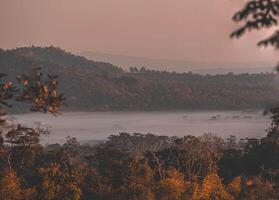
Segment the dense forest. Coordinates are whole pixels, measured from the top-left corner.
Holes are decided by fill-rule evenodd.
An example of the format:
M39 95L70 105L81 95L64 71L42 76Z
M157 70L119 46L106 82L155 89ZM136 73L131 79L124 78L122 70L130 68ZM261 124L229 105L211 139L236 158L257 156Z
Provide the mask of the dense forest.
M69 138L65 144L52 144L45 146L40 145L40 138L50 132L40 126L32 128L8 120L5 113L10 107L11 100L31 106L31 111L48 113L58 116L65 99L58 89L57 76L45 75L40 68L34 67L30 75L20 75L16 77L16 81L4 81L5 74L0 75L0 104L1 108L0 125L0 200L34 200L38 199L49 200L160 200L248 200L279 199L279 174L278 170L279 164L278 154L279 150L279 112L278 108L271 109L271 124L267 131L266 137L260 139L248 138L237 141L235 137L231 136L225 140L213 134L207 134L197 137L189 135L181 138L177 137L159 136L151 134L130 133L120 133L116 135L111 135L104 143L93 146L80 145L75 138Z
M68 106L63 109L68 110L87 110L96 111L119 110L172 110L185 109L189 110L222 109L259 109L277 104L279 97L279 93L277 85L278 81L278 76L274 73L250 74L242 74L204 75L194 74L190 72L180 74L175 72L171 72L151 70L141 67L131 67L129 72L123 70L108 63L95 62L88 60L83 57L77 56L54 47L26 47L8 50L0 50L0 60L1 72L10 75L25 73L29 72L32 66L41 67L43 72L49 74L55 74L59 76L59 86L67 98L67 102ZM21 111L26 110L16 103L14 107ZM14 76L7 77L14 80Z
M111 200L192 200L239 200L243 199L248 200L279 199L278 186L279 182L278 169L279 162L277 154L279 150L278 137L271 134L261 139L249 139L236 142L234 137L230 137L225 141L215 135L205 135L200 137L188 136L181 138L162 136L123 133L111 136L107 142L101 145L94 147L80 145L74 138L69 139L64 145L55 144L44 147L37 142L39 136L30 136L28 132L23 130L20 134L10 138L11 146L1 145L0 178L0 199L11 200L30 200L34 199L53 200Z
M107 63L98 63L66 52L58 48L51 47L45 48L30 47L10 50L0 50L0 200L170 200L279 200L279 107L274 106L278 102L277 75L272 73L262 74L251 74L201 75L189 73L180 73L150 70L143 67L130 67L130 73ZM233 135L225 139L213 134L206 134L199 136L172 137L137 133L121 133L109 136L108 140L94 146L82 145L74 138L70 138L63 144L41 145L40 138L50 132L42 127L27 127L7 118L6 112L15 107L21 111L25 109L35 112L41 112L59 116L65 103L66 96L69 110L143 110L176 109L231 109L271 107L271 121L264 138L245 138L238 141ZM246 23L233 33L231 37L239 37L247 31L270 27L277 24L279 9L279 2L274 0L250 0L234 17L234 21ZM278 30L274 35L260 42L259 45L272 45L279 49Z
M53 144L45 146L40 145L40 138L49 132L40 126L32 128L7 120L4 111L10 108L9 102L14 99L20 103L26 103L30 105L32 111L36 111L59 115L65 97L58 91L56 76L45 76L38 68L34 68L33 73L28 76L24 75L18 76L16 82L3 80L3 74L1 74L0 95L1 114L0 129L0 200L7 200L111 200L210 200L248 200L279 199L279 174L278 170L279 164L278 154L279 150L279 115L278 109L271 109L272 117L272 122L267 131L266 137L259 139L249 138L237 141L235 137L231 136L225 140L213 134L207 134L197 137L188 135L183 137L156 136L152 134L128 133L121 133L117 135L111 135L106 142L93 146L80 145L75 138L69 138L65 144Z
M171 72L150 70L143 67L131 67L129 72L107 63L94 62L53 47L42 48L38 47L28 47L0 51L0 200L174 200L279 200L279 108L277 104L279 95L277 75L272 73L260 74L250 74L200 75L189 72L181 74ZM109 136L105 142L94 145L82 145L74 138L70 138L63 144L51 144L44 146L40 143L41 137L51 133L37 123L37 127L27 127L7 118L9 110L41 112L58 117L65 110L145 110L190 109L227 109L262 108L266 106L270 107L271 124L266 130L266 136L262 138L246 138L238 140L233 135L225 139L213 134L198 136L173 137L138 133L121 133ZM244 25L232 33L232 37L238 37L246 32L254 29L269 28L276 24L279 13L279 0L249 0L241 11L235 14L234 20L238 22L245 21ZM279 49L279 30L274 35L260 42L259 45L272 45ZM62 105L68 105L65 109Z

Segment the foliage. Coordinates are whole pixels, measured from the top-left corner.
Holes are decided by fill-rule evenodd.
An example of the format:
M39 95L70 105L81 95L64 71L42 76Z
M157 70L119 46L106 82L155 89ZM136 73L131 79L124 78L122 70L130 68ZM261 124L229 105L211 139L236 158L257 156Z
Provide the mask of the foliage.
M107 200L111 199L152 200L176 200L191 199L195 200L220 199L228 200L255 199L279 199L278 194L279 181L278 176L277 157L270 157L274 165L269 168L263 168L266 164L264 159L259 163L253 161L258 159L252 156L256 148L263 149L260 145L249 148L242 148L238 143L233 148L242 152L240 156L234 157L243 167L237 168L228 168L230 161L225 157L229 155L225 152L232 149L227 142L215 136L204 135L200 137L190 137L197 142L184 145L176 140L185 142L185 138L179 138L172 140L166 136L165 140L172 141L170 146L156 150L152 148L153 156L150 150L136 154L128 148L121 147L118 140L115 146L112 141L93 147L80 145L75 139L71 138L63 145L54 146L50 149L46 147L38 154L34 154L35 159L29 159L27 154L18 154L19 149L13 149L13 154L30 161L28 165L17 165L15 159L11 162L12 170L7 164L4 171L0 173L0 194L2 199L58 199L73 200L102 199ZM186 170L188 163L193 163L196 157L198 163L202 166L199 173L189 176L190 168ZM208 152L215 152L215 154L204 151L193 151L191 156L183 156L188 150L197 148L197 143L205 145ZM142 138L137 135L130 135L134 142L142 144ZM4 146L5 151L0 158L5 160L9 153L9 146ZM267 158L277 146L272 149L266 149L264 153ZM251 146L251 140L245 140L245 146ZM221 172L226 170L231 171L237 170L227 175ZM203 143L205 139L211 141L208 145ZM154 136L159 144L161 138ZM27 146L30 152L33 146ZM254 165L247 165L248 161ZM270 136L266 136L263 141Z
M0 200L34 200L38 199L53 200L120 200L125 199L130 200L182 200L186 199L201 200L213 199L217 200L279 199L278 193L279 179L279 158L278 116L273 114L271 125L265 137L259 139L251 138L244 139L239 142L232 136L225 140L212 134L206 134L197 137L193 136L176 137L125 133L110 136L105 143L93 147L80 145L75 138L69 138L65 144L61 145L41 146L40 137L48 132L40 127L31 128L5 120L4 106L11 106L11 100L30 103L33 111L48 112L57 115L64 100L63 96L58 94L56 90L57 83L54 76L50 76L45 80L35 67L35 73L29 76L23 75L19 77L17 82L1 80L0 91L0 98L3 111L0 129L1 133L0 148Z
M265 28L269 28L275 26L277 26L278 22L279 10L279 1L277 0L249 0L244 7L233 16L233 20L237 22L244 22L244 25L242 26L231 34L232 37L238 37L242 36L245 32L253 30L257 30ZM262 46L263 44L264 46L271 45L277 48L279 48L279 33L278 29L275 33L268 38L263 40L258 43L258 45Z
M53 163L49 165L49 166L41 168L38 169L38 175L39 175L41 179L40 184L41 185L37 186L38 190L38 198L45 200L77 200L81 198L82 193L77 182L77 177L72 174L68 172L63 170L59 164Z
M222 183L221 179L220 178L217 173L211 173L213 174L208 174L204 179L201 184L196 186L195 189L193 196L193 200L205 200L207 199L233 200L234 198L230 193L226 191L226 189Z
M194 109L198 110L217 109L261 109L266 106L272 106L278 102L279 94L277 85L277 75L273 73L251 74L241 74L203 75L188 73L172 73L164 71L159 71L143 68L127 72L107 63L102 63L86 60L85 58L73 55L58 48L50 47L43 48L37 47L27 47L17 49L0 51L0 58L1 72L12 75L17 73L22 74L30 71L30 66L40 66L42 74L54 74L59 76L59 82L58 89L64 93L67 98L67 106L62 109L66 110L97 110L101 111L108 110L163 110ZM19 111L25 111L26 107L21 104L14 103L12 110ZM5 79L17 81L14 77L8 75ZM44 110L43 105L40 109Z

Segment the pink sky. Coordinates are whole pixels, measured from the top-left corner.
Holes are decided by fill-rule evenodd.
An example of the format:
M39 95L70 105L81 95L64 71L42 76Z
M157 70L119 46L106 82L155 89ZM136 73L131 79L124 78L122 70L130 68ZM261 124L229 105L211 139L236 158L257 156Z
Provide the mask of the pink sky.
M0 48L13 48L19 46L28 46L33 45L44 46L55 45L72 52L89 51L128 55L155 58L206 61L264 61L277 60L279 54L271 48L267 49L259 48L255 45L258 40L268 35L271 31L251 33L239 40L233 40L229 38L229 34L237 25L231 21L232 14L243 4L244 0L213 0L209 1L199 0L0 0Z

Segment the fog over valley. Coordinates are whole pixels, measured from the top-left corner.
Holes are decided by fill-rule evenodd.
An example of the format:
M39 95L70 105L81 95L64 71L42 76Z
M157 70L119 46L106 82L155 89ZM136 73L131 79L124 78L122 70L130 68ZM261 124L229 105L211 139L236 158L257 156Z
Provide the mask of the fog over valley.
M265 135L265 130L269 123L269 116L264 116L262 111L246 111L219 111L197 112L107 112L103 113L95 112L92 113L88 112L67 112L57 118L51 115L37 114L29 114L15 115L14 118L19 122L29 126L35 126L39 124L48 127L50 131L50 135L43 138L43 144L64 143L68 137L75 137L82 143L93 144L97 141L105 141L109 135L117 134L121 132L134 133L150 133L158 135L164 135L182 137L185 135L190 135L199 136L208 133L215 134L225 139L231 135L235 135L239 139L248 137L259 138Z
M278 60L279 40L279 0L90 0L0 0L0 200L212 200L279 200L279 64Z

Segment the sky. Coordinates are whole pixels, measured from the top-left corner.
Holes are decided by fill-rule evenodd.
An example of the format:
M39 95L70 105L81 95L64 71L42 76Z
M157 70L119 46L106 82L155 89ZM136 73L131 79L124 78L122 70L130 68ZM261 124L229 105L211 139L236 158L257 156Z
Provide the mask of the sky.
M88 51L163 59L202 61L276 61L279 53L271 48L259 48L256 44L259 40L271 34L271 30L250 33L238 40L228 38L230 34L237 26L231 19L234 12L241 8L246 0L213 0L209 1L199 0L0 0L0 48L7 49L23 46L47 46L54 45L75 53L83 51Z

